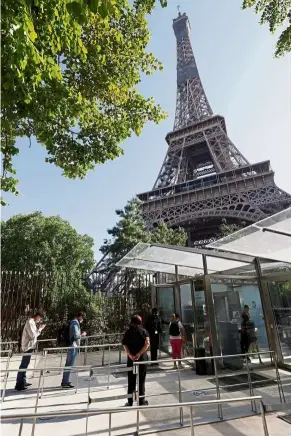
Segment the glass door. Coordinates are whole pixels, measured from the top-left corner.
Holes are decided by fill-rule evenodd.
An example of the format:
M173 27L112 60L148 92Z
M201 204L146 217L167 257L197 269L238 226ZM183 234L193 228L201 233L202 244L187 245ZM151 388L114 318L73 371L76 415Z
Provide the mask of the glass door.
M285 281L269 281L268 285L271 302L274 318L276 329L282 355L282 360L284 364L291 366L291 280Z
M175 306L174 287L165 287L161 286L156 288L157 298L157 308L159 312L160 316L162 320L162 327L163 331L160 337L160 349L166 352L170 354L171 350L169 338L169 328L168 326L170 322L172 314L175 313Z
M184 356L193 356L193 345L194 323L194 310L193 297L192 295L191 282L184 284L180 284L180 294L181 316L181 321L183 325L185 332L185 338L186 340L184 346Z

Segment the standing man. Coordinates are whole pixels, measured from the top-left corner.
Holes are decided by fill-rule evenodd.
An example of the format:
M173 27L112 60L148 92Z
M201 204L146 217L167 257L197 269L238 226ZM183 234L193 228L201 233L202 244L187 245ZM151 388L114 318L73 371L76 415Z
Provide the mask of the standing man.
M149 334L142 326L142 318L138 315L134 315L131 319L130 325L124 336L122 343L127 354L127 368L133 368L133 362L136 361L142 362L148 360L147 353L149 346ZM148 403L145 399L145 383L147 370L146 365L138 365L139 369L139 405L148 405ZM132 395L136 388L136 374L133 374L133 371L128 371L128 395L131 395L127 402L126 406L133 406L133 399Z
M150 343L151 361L157 361L157 355L159 344L159 337L162 332L162 323L158 315L158 312L156 308L152 308L152 314L148 317L145 325L146 329L150 336ZM157 363L152 363L153 366L157 366L159 364Z
M68 349L66 362L65 365L67 367L73 367L78 351L77 347L79 347L81 338L82 337L86 336L86 332L81 333L81 328L80 326L87 315L83 312L78 312L75 318L70 322L69 327L69 346L74 348ZM71 389L75 386L71 384L70 379L71 369L67 370L64 370L63 375L61 387L65 389Z
M249 306L245 304L244 309L242 314L241 333L241 352L242 354L246 354L248 353L249 345L250 345L248 333L248 323L250 319L249 310ZM248 356L246 360L250 360Z
M24 353L32 353L36 347L38 337L41 333L45 327L44 323L37 327L36 323L40 323L43 319L43 312L37 311L31 318L27 320L25 325L23 331L21 339L21 351ZM27 389L31 384L26 382L26 371L18 372L17 377L15 389L18 391L22 391ZM29 365L31 358L31 354L23 356L19 369L27 369Z

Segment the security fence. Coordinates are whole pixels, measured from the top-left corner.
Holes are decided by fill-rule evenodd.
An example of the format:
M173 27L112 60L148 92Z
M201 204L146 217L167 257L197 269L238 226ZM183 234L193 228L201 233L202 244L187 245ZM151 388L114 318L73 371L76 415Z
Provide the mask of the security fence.
M45 319L46 327L42 335L42 339L57 338L57 332L63 322L74 315L77 311L84 310L87 314L87 318L84 324L84 328L89 336L101 333L108 334L115 332L123 332L129 321L131 315L136 312L145 318L151 310L151 277L147 275L137 275L130 281L123 282L123 291L117 295L106 296L98 291L93 292L84 281L64 275L57 275L34 272L14 272L2 271L1 294L1 342L10 342L9 349L12 344L15 351L20 341L21 333L26 320L36 309L42 309L46 315ZM56 345L46 343L46 347Z

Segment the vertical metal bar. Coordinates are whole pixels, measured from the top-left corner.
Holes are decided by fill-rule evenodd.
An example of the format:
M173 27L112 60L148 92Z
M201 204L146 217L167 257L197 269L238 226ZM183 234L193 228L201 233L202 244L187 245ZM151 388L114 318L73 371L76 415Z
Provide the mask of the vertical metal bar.
M9 374L9 370L10 360L12 356L12 351L9 353L8 353L6 366L5 371L4 382L3 386L2 395L1 401L4 402L6 390Z
M121 364L122 351L122 347L123 346L119 345L119 358L118 363Z
M75 372L76 374L76 387L75 391L76 395L78 391L78 380L79 376L78 378L79 372L79 368L77 367Z
M112 415L110 411L109 414L109 436L111 436L111 432L112 420Z
M137 406L139 406L140 399L139 384L140 377L139 372L140 372L139 369L140 368L139 365L135 365L135 362L133 362L133 365L137 366L136 367L136 398Z
M262 400L260 400L260 406L262 422L263 426L264 434L265 436L269 436L269 435L266 419L265 415L265 411Z
M49 351L45 350L45 354L44 365L45 370L47 366L47 356L48 352Z
M5 398L5 396L7 385L9 374L9 367L6 373L5 372L5 377L3 386L2 395L1 401L4 402Z
M105 351L105 349L103 346L102 351L102 366L104 366Z
M88 395L87 412L88 412L89 410L90 398L90 394L91 388L90 379L93 374L93 372L91 368L90 371L89 376L90 374L88 381ZM85 436L87 436L88 430L88 423L89 417L88 413L87 414L86 419L86 431Z
M140 425L140 421L139 408L137 411L137 433L136 431L137 436L139 435Z
M88 338L85 338L85 346L86 346L84 354L84 366L88 365L87 364L87 357L88 347L87 349L88 343Z
M19 430L18 436L21 436L23 428L24 420L25 419L21 419Z
M42 377L41 376L41 371L40 373L40 377L39 375L40 379L42 378L42 384L40 397L41 399L43 396L44 386L45 378L43 373L43 377Z
M36 367L37 357L39 344L38 340L36 344L35 354L34 365L32 373L32 378L34 378L34 371Z
M283 402L286 403L286 401L285 397L281 380L278 367L276 356L274 354L274 362L276 374L277 381L279 393L280 402L283 403Z
M251 377L250 368L248 362L248 354L245 355L246 362L247 374L249 386L250 395L251 397L254 396L253 386ZM257 413L257 409L255 400L251 400L251 410L255 413Z
M179 395L179 403L183 402L182 401L181 384L180 370L180 366L181 362L179 360L177 368L178 375L178 379ZM184 408L180 407L180 425L183 426L183 409Z
M215 357L214 359L214 369L216 384L216 389L217 399L219 399L221 398L220 391L218 376L217 365L217 361ZM221 419L223 419L223 415L222 404L218 404L218 417Z
M193 415L193 408L194 407L190 406L190 417L191 423L190 421L191 427L191 436L195 436L194 430Z
M63 357L63 348L61 351L60 367L62 367Z
M111 368L110 353L110 346L109 344L109 348L108 361L108 384L107 389L109 389L110 385L110 374Z
M38 388L37 393L35 406L34 413L37 413L38 404L39 398L39 394L40 390L41 380L43 376L43 368L40 372L39 380L38 384ZM34 436L35 432L36 420L36 418L34 418L33 422L32 433L31 431L31 436Z

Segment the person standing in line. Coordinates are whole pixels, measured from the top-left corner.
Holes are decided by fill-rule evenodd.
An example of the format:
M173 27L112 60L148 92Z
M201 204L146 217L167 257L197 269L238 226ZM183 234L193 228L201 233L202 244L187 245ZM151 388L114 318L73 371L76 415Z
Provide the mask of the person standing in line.
M142 318L138 315L132 316L130 325L124 336L122 343L127 354L127 367L132 368L135 361L143 362L148 360L147 351L150 344L149 334L142 326ZM145 399L145 385L147 369L147 365L138 365L139 375L139 406L148 405L148 403ZM133 394L136 389L136 374L129 370L128 375L128 395L131 395L126 405L128 407L133 405Z
M177 369L177 366L176 359L181 359L182 357L182 346L184 339L184 329L182 324L178 313L172 315L172 319L169 328L170 343L172 348L172 358L175 360L174 365L174 369ZM182 367L181 362L177 363L181 369Z
M83 312L78 312L76 316L70 323L68 327L69 329L69 346L74 348L68 348L66 361L65 366L70 367L74 366L75 359L78 353L78 348L80 345L81 337L86 336L86 332L81 333L81 329L80 325L84 320L87 315ZM74 388L70 380L71 369L67 370L64 370L61 385L62 388L66 389L70 389Z
M38 336L39 336L45 327L45 324L41 324L38 328L36 324L42 322L43 318L43 313L37 310L31 318L26 321L22 334L21 341L21 351L24 353L31 353L35 350ZM18 372L17 377L15 389L18 391L22 391L27 389L32 384L26 382L26 371ZM19 369L27 369L29 365L31 358L31 354L23 356Z
M241 333L241 342L240 340L241 346L241 353L243 354L247 354L249 349L250 341L249 342L248 327L248 323L250 319L249 310L249 306L245 304L244 309L244 310L242 314ZM249 357L246 359L250 361Z
M159 337L162 332L162 323L158 315L158 312L156 308L152 308L152 314L148 317L146 322L145 325L146 331L149 333L150 337L150 343L151 361L157 361L158 350L159 346ZM156 366L159 364L157 363L152 363L152 366Z

